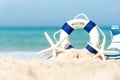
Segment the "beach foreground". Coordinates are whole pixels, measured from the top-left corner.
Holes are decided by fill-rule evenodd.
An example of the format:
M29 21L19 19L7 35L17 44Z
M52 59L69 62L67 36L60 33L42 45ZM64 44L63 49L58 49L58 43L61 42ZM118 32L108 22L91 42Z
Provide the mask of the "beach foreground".
M33 59L17 59L9 57L10 58L0 58L0 80L120 80L120 61L113 60L109 60L103 61L99 58L93 58L93 55L84 50L80 50L72 49L70 50L69 50L64 53L60 53L56 58L52 58L47 60L42 60L37 58Z

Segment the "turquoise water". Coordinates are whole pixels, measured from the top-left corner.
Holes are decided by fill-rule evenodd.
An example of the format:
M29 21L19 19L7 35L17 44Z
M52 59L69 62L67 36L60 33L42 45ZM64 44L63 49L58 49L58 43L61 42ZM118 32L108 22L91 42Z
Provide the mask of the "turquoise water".
M44 32L47 31L52 39L53 39L53 36L54 32L58 31L61 28L59 27L0 27L0 55L7 54L11 53L13 56L15 52L16 54L16 52L20 54L21 52L25 52L27 54L34 53L36 52L44 49L50 47L50 46L44 35ZM74 47L79 49L84 48L87 44L88 40L89 42L89 37L88 33L84 30L83 29L79 29L72 32L70 39L71 42ZM102 29L105 34L107 38L106 46L107 48L111 41L110 34L110 27L108 26L101 26L100 28ZM102 41L102 36L101 39Z

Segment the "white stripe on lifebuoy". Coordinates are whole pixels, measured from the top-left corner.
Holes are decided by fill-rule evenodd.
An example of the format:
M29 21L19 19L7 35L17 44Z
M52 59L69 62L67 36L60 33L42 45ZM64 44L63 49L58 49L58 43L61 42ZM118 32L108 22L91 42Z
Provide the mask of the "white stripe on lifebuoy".
M81 19L72 19L74 20L70 20L65 23L61 29L60 38L60 40L64 39L66 36L70 36L71 32L77 29L82 28L80 29L84 29L89 33L90 39L90 43L95 46L98 47L100 38L99 37L99 33L97 29L97 25L93 22L91 20ZM69 37L65 40L63 40L65 41L61 43L61 47L64 49L68 49L73 48L73 47L69 41ZM89 52L94 53L95 53L96 55L97 51L89 45L87 45L85 49L87 49ZM83 35L85 34L80 34Z

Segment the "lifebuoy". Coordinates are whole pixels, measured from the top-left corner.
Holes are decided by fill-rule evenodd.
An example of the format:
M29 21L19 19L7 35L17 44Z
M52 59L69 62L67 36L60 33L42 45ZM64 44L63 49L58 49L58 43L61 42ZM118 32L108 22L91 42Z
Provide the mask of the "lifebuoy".
M85 14L82 13L78 15L72 20L70 20L65 23L61 29L60 37L60 41L61 40L65 38L67 36L70 36L71 32L75 30L75 29L79 29L80 28L85 30L89 33L90 39L90 43L95 46L98 47L100 41L99 34L97 27L97 26L93 21L89 20ZM61 47L64 49L67 49L74 48L69 41L69 37L68 38L64 40L65 41L61 43ZM86 49L90 52L95 54L98 52L88 44L85 48ZM80 17L81 16L85 17L85 19L79 18L77 17ZM79 33L78 37L80 35ZM85 34L80 34L83 35Z

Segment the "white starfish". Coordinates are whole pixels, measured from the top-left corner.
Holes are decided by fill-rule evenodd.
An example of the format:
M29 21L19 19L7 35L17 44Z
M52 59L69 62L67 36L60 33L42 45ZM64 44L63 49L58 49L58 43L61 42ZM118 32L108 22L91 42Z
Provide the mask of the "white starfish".
M106 60L104 54L106 54L109 53L107 54L114 53L120 53L117 51L112 51L104 50L104 46L102 46L99 48L95 47L95 46L88 42L88 44L96 50L97 50L98 53L93 57L98 57L99 56L103 59L101 60Z
M35 54L42 54L47 52L51 50L53 50L52 57L56 57L57 53L57 52L62 51L60 52L65 52L65 50L61 48L58 48L58 47L68 36L64 38L65 39L58 41L55 45L54 43L50 37L47 32L44 32L45 35L48 41L51 46L51 47L38 52Z
M102 30L97 26L98 29L101 33L103 37L103 39L102 43L99 48L95 46L88 42L88 44L96 50L97 50L98 53L93 57L97 57L100 56L104 61L105 59L104 53L105 54L109 54L114 53L112 54L116 53L120 53L117 51L112 51L104 50L106 41L106 37Z

